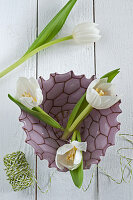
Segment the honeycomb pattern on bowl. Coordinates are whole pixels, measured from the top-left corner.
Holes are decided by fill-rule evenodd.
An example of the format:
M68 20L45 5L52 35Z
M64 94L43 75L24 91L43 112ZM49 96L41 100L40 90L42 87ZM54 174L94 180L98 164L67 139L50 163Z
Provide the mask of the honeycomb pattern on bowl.
M44 80L41 76L38 81L43 94L43 101L41 105L41 108L61 124L65 128L70 114L72 110L77 102L85 92L90 83L95 79L95 75L88 79L83 75L77 76L71 71L64 74L56 74L58 73L50 74L50 79ZM87 141L87 151L83 153L83 157L84 169L90 168L91 164L96 164L100 162L100 156L104 156L107 148L115 144L115 135L120 128L120 124L117 120L117 116L121 113L121 109L119 107L120 101L111 107L111 108L103 110L99 110L93 109L89 116L82 122L80 128L82 139L82 141ZM35 154L39 156L41 160L44 159L48 160L49 167L56 167L55 161L55 157L57 149L61 146L67 142L61 140L62 132L59 130L51 127L42 122L30 115L22 111L19 120L24 123L23 128L27 135L26 142L32 146L35 150ZM67 171L66 169L63 171Z

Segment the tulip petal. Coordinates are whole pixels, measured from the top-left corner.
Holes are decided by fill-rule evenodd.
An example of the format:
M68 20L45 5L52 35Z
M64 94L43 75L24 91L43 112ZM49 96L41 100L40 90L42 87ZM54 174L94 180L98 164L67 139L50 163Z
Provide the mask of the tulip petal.
M32 97L23 97L19 99L20 102L27 107L31 109L34 107L36 107L36 103L34 102L33 101Z
M75 165L74 165L73 161L71 161L67 160L65 153L64 155L58 155L57 153L56 157L55 162L56 160L56 165L59 169L64 170L62 169L66 168L70 170L76 169L79 165L81 163L79 163Z
M30 84L32 85L34 89L40 88L38 81L32 77L29 79Z
M42 92L40 88L37 88L36 90L36 94L37 104L40 105L42 103L43 99L43 97Z
M100 108L96 108L99 109L105 109L109 108L118 102L120 99L118 96L110 96L110 98L107 97L109 96L102 96L101 99L102 100Z
M61 170L65 169L64 168L64 166L60 163L62 163L61 160L63 157L56 155L55 160L56 166Z
M35 107L41 104L43 100L43 97L42 92L39 85L37 80L34 78L32 78L28 79L24 77L20 77L17 82L16 97L17 101L18 100L27 107L29 107L31 110L34 106ZM31 97L29 96L24 96L25 92L26 93L31 95Z
M79 165L81 163L82 157L82 153L78 150L77 150L75 155L74 164L75 165ZM86 143L86 145L87 145L87 144Z
M37 94L36 96L37 90L37 89L41 90L39 86L38 82L35 78L31 77L28 81L29 81L30 93L34 98L35 96L37 101Z
M76 147L79 151L84 151L85 153L87 148L87 144L88 143L84 142L73 141L71 144Z
M91 106L94 107L95 105L100 106L101 104L101 99L98 93L93 89L89 89L88 91L87 89L86 98L86 99Z
M99 87L99 85L103 83L107 83L107 78L102 78L104 79L96 79L91 82L87 90L90 88L94 88L95 86L95 88Z
M91 44L99 40L102 37L99 34L100 32L95 23L83 23L78 25L74 28L74 29L72 34L74 39L77 43L87 43Z
M57 154L62 155L69 151L74 147L72 143L68 144L65 144L62 146L57 150Z
M19 99L26 90L28 86L28 79L24 77L20 77L17 82L16 95L17 99L18 97Z
M102 88L103 91L106 91L111 88L111 89L115 87L114 86L112 83L105 83L107 84L103 83L100 83L98 87L101 88Z

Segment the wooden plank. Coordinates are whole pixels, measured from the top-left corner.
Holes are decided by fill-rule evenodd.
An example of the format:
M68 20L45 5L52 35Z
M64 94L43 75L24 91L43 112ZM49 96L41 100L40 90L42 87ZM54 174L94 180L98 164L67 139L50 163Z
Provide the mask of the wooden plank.
M35 57L25 63L5 77L0 80L0 142L0 199L3 200L11 199L18 200L16 199L24 200L22 199L30 200L34 200L34 188L32 187L21 192L13 192L10 185L6 179L5 173L3 169L4 168L2 160L7 153L11 153L16 151L21 150L26 154L27 159L30 163L33 170L35 165L34 160L35 156L32 148L24 142L26 137L26 136L18 119L20 112L19 108L8 99L7 95L9 93L13 95L15 94L16 82L19 76L23 76L30 77L36 75L36 66ZM19 1L13 0L0 0L0 62L0 71L14 62L23 55L24 52L28 49L29 45L33 42L36 37L36 0L22 0L24 1L18 0Z
M99 77L105 73L119 67L121 68L121 72L114 81L119 95L121 95L122 101L121 108L123 112L117 119L122 123L120 133L127 133L132 134L133 126L132 120L133 112L133 94L131 91L133 70L132 66L133 58L132 60L133 34L133 28L132 24L133 12L133 2L129 0L128 1L120 0L115 1L115 0L110 1L108 0L102 0L100 1L95 1L96 19L96 23L100 24L100 28L102 32L102 38L96 46L97 70L97 76ZM129 200L133 198L133 191L132 189L133 183L128 184L124 184L118 185L111 181L104 175L100 174L99 177L99 183L100 199L104 200L106 199L111 200L111 199L115 200L119 199L124 200ZM130 145L119 138L117 134L115 147L112 147L107 150L106 155L102 160L100 166L104 167L104 169L114 177L120 179L121 175L119 160L119 158L116 153L117 149L123 146L128 146Z
M49 74L53 72L64 73L73 70L77 74L84 74L88 77L94 74L94 51L93 47L88 47L88 45L76 45L70 42L63 43L55 46L48 49L43 52L39 53L38 62L38 75L42 76L46 79L49 79ZM95 176L90 189L85 193L75 187L73 184L69 173L62 173L56 172L52 180L52 185L49 192L45 195L38 190L38 199L45 199L50 200L61 199L65 200L70 199L77 199L77 200L82 198L84 200L88 198L88 197L93 200L96 199L97 193L96 178ZM57 37L63 37L72 33L74 26L80 23L87 21L93 21L93 4L92 0L85 0L83 1L78 1L69 16L63 28L60 32ZM39 33L43 28L54 16L58 11L67 1L67 0L54 1L50 0L40 0L39 3ZM50 174L56 169L48 169L47 165L47 161L40 161L38 158L38 181L41 186L47 185L49 178ZM91 176L92 169L85 172L85 177L84 184L87 185Z

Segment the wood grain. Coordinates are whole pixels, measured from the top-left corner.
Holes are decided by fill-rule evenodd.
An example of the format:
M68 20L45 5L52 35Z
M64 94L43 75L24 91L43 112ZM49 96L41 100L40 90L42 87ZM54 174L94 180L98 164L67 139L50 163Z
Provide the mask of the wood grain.
M133 84L132 78L133 70L132 66L133 60L132 54L133 40L133 28L132 24L133 14L133 2L130 0L126 1L122 0L112 1L106 0L106 1L103 0L99 1L95 1L96 21L102 31L102 39L97 43L96 48L97 76L100 76L105 73L119 67L121 72L113 82L116 84L117 93L121 96L122 101L121 108L123 112L118 118L121 123L121 129L120 133L127 133L132 134L133 126L132 120L133 114L133 93L131 92L132 82ZM119 199L124 200L131 200L133 197L133 191L132 189L133 183L128 184L124 184L118 185L111 181L105 176L101 173L99 176L99 181L100 199L103 200L107 199L111 200L111 199L115 200ZM107 150L106 155L102 160L100 166L104 167L104 169L114 177L120 179L121 175L119 160L119 158L116 153L117 149L123 146L127 146L128 148L129 144L123 140L119 138L117 133L116 141L116 145L113 147L111 147ZM132 157L132 153L128 156Z
M49 78L49 74L53 72L64 73L73 70L77 74L84 74L88 77L94 74L94 51L93 47L88 47L88 45L77 45L73 42L64 42L64 43L54 46L40 53L38 59L38 75L40 75L47 79ZM97 189L96 178L95 176L90 189L85 193L75 187L72 182L71 177L69 173L62 173L56 172L52 180L52 184L49 193L44 196L38 190L38 199L42 199L42 198L51 200L60 199L66 200L71 199L77 199L77 200L82 198L84 200L88 197L93 200L96 199L97 193ZM83 1L79 0L71 12L63 28L60 32L57 37L62 37L71 34L74 26L80 23L87 21L93 21L93 7L92 0L85 0ZM43 28L58 11L67 1L65 0L56 1L48 0L40 0L39 3L39 33ZM41 185L46 185L49 179L50 175L54 169L48 169L47 165L47 161L40 161L38 158L38 180ZM85 178L84 183L86 186L89 182L91 176L92 170L88 171L87 169L84 176Z
M30 163L33 170L35 165L34 160L34 153L32 148L24 142L26 137L24 132L21 127L23 126L18 121L18 119L20 112L19 108L8 99L7 95L10 93L13 95L15 94L16 82L19 76L25 76L29 77L31 76L35 76L36 70L36 65L35 58L32 58L17 69L2 79L0 79L0 141L0 199L3 200L11 199L18 200L16 199L24 200L22 199L30 200L34 200L34 188L32 187L22 192L13 192L6 178L2 159L7 153L11 153L15 151L22 150L26 155L27 159ZM19 1L13 0L0 0L0 54L0 71L6 67L20 58L23 54L28 48L35 38L36 26L36 0L28 0Z
M6 178L2 158L7 153L11 153L18 150L25 152L27 159L33 169L35 169L36 161L32 147L24 143L26 137L21 125L18 121L18 117L21 111L9 100L6 94L10 93L14 95L17 80L19 76L34 77L42 76L46 79L49 79L49 74L53 72L64 73L72 70L77 74L85 74L89 77L96 72L98 78L105 73L119 67L121 68L121 72L115 80L116 87L118 92L121 96L122 100L121 108L124 112L118 118L121 123L121 133L132 133L133 127L132 119L133 115L133 94L131 89L133 69L132 67L133 59L132 55L133 39L133 28L132 24L133 14L133 0L119 0L115 1L103 0L98 1L94 0L78 0L57 38L71 34L73 27L77 24L82 22L95 20L102 32L102 39L96 44L95 49L86 45L76 45L70 42L65 42L52 47L42 52L30 59L20 67L2 79L0 79L0 168L0 200L5 200L9 199L18 200L42 200L40 199L55 200L59 199L68 200L90 199L95 200L99 199L102 200L110 199L108 200L131 200L133 197L133 191L132 189L133 183L118 185L111 181L105 176L99 172L95 174L94 179L89 189L85 194L82 190L78 190L73 184L69 173L63 173L55 172L52 181L51 188L47 194L42 194L39 190L35 192L35 188L32 187L22 192L13 192ZM0 71L20 58L37 36L37 35L68 0L22 0L0 0ZM126 142L119 138L117 133L115 146L108 149L106 153L106 157L102 158L100 165L109 173L114 177L120 178L121 176L119 161L116 151L120 146L129 146ZM56 169L49 169L47 165L47 161L41 161L37 159L38 184L46 191L50 175ZM85 172L83 185L87 185L91 177L92 169ZM99 197L98 195L99 188Z

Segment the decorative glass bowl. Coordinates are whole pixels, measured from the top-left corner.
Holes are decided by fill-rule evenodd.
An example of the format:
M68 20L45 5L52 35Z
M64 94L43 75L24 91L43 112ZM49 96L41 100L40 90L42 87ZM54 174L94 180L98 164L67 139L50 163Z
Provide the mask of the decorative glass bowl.
M95 77L96 76L92 76L89 80L83 75L77 76L71 71L64 74L56 74L58 73L50 74L50 79L44 80L41 76L38 81L43 94L43 103L41 104L41 108L61 124L65 128L70 114L75 105L85 92L88 86ZM120 128L120 124L117 120L117 116L121 113L121 109L119 107L120 101L111 107L111 108L103 110L99 110L93 109L89 116L84 120L80 126L80 129L82 140L87 142L87 152L83 153L83 157L84 169L90 168L91 164L96 164L100 162L100 156L104 156L107 148L115 144L115 135ZM22 110L19 120L24 123L23 128L27 135L26 142L32 146L35 150L35 154L39 156L41 160L44 159L48 160L49 167L56 167L55 161L55 157L57 149L61 146L67 142L62 140L61 141L62 132L60 130L53 128L46 124L41 122L37 119L23 111Z

